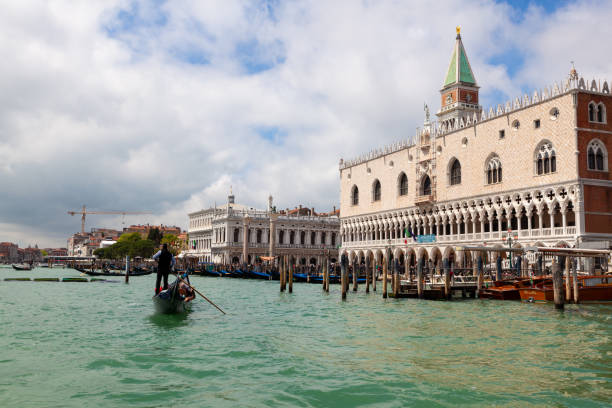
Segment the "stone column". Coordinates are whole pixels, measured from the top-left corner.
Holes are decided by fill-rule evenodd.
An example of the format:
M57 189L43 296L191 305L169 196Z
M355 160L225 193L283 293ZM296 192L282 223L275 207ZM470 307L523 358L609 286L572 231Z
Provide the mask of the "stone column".
M542 231L543 227L542 222L542 212L539 208L537 211L538 215L538 221L539 231L540 231L539 235L542 235Z
M552 231L552 230L554 227L554 208L553 208L549 210L550 217L550 221L551 235L553 234Z
M243 220L243 230L242 255L243 263L246 264L248 263L248 238L249 220L246 216Z
M276 222L278 218L278 214L270 214L269 245L269 256L271 257L275 256L275 242L276 226Z
M565 205L561 207L562 223L562 227L564 228L564 232L565 232L565 228L567 225L567 218L566 220L567 212L567 205L566 207Z
M527 220L528 218L527 228L530 234L531 234L532 224L531 219L532 213L531 209L530 211L526 212Z

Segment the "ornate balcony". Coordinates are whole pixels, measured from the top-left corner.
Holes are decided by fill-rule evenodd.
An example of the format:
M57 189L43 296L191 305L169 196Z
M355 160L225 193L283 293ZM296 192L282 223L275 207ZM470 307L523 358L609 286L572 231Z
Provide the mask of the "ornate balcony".
M416 197L415 200L415 205L432 203L434 202L434 198L432 194L428 194L430 195L421 195Z

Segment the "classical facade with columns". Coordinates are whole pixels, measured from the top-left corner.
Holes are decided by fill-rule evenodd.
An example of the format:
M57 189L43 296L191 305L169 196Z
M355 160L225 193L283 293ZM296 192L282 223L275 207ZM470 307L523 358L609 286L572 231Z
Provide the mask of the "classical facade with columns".
M426 106L424 127L414 137L340 163L342 253L346 253L352 260L380 262L386 253L412 264L422 258L438 262L445 258L466 265L471 263L469 257L455 250L458 245L503 247L548 246L609 248L612 240L612 182L610 178L608 152L612 145L612 125L607 120L607 111L612 109L612 99L607 81L586 81L572 68L568 77L552 86L485 110L479 103L479 90L458 30L452 57L440 92L441 104L437 121L431 120Z
M339 211L334 210L328 213L318 213L312 208L301 207L277 211L272 204L272 197L269 197L268 210L261 210L235 203L235 197L230 193L227 203L222 206L209 208L189 214L189 248L185 255L197 257L200 261L226 264L233 263L255 263L256 257L289 255L293 263L304 265L319 265L326 256L335 258L338 247L341 243L339 231Z

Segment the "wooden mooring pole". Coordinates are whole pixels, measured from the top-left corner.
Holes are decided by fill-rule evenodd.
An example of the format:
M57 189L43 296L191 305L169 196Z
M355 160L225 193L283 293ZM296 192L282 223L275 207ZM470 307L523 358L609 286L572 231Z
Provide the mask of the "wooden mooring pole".
M571 287L571 260L569 256L565 256L565 286L566 298L566 302L569 303L571 302L571 296L572 292Z
M447 258L444 258L443 262L444 268L444 281L445 295L446 299L450 300L452 298L450 273L449 262Z
M126 256L125 271L125 283L128 284L129 282L129 256Z
M358 289L358 285L357 278L358 280L359 263L359 259L356 257L353 263L353 290L355 293Z
M371 270L371 266L373 263L371 259L367 258L366 261L365 269L366 271L366 287L365 292L368 293L369 293L370 289L370 282Z
M376 284L377 280L378 264L375 262L377 261L373 261L372 280L372 288L373 292L376 292Z
M563 309L564 307L563 283L562 273L561 272L559 263L554 259L551 267L552 271L553 285L553 290L555 309Z
M326 265L325 284L325 291L328 292L329 292L329 285L330 271L329 266L330 266L329 262L329 258L326 258Z
M478 271L477 280L477 291L475 297L478 298L482 289L484 279L483 272L483 264L482 257L479 255L477 259L477 267Z
M289 266L289 293L292 293L293 291L293 277L294 265L292 262Z
M578 265L579 263L577 258L572 271L573 288L573 292L574 296L573 295L573 300L575 304L579 303L579 291L578 287L577 274Z
M423 268L424 258L420 258L418 262L417 269L417 294L419 299L423 299Z
M342 300L346 300L347 292L346 294L347 288L347 256L343 254L341 257L341 284Z
M388 264L388 260L385 255L385 259L383 261L383 293L382 297L386 298L388 297L387 290L387 284Z
M285 260L284 256L279 258L279 278L280 288L280 292L284 292L285 289L284 284L285 261Z
M323 265L322 274L323 274L322 279L322 291L325 292L326 292L326 278L328 265L327 258L324 258L323 263L324 261Z
M393 294L396 299L399 297L399 293L400 279L399 275L400 267L399 261L396 258L394 264Z

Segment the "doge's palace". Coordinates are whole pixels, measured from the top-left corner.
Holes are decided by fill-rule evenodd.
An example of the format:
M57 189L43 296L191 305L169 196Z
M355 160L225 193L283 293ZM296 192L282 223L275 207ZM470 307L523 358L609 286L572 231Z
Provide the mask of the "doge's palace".
M608 150L612 147L612 126L607 120L607 112L612 106L609 83L604 80L584 80L573 68L566 79L486 110L479 103L479 89L458 29L452 56L440 93L441 106L436 121L431 120L427 107L424 127L418 130L415 138L378 149L351 160L340 160L342 253L359 262L373 260L380 264L385 253L412 264L423 257L436 263L445 258L460 264L466 257L454 246L467 245L506 247L508 234L512 237L514 247L543 246L609 248L612 240L612 183L610 179Z

